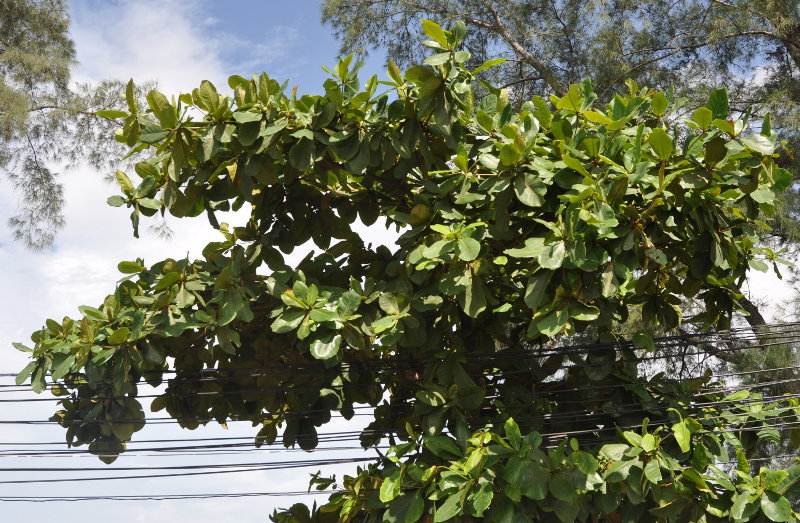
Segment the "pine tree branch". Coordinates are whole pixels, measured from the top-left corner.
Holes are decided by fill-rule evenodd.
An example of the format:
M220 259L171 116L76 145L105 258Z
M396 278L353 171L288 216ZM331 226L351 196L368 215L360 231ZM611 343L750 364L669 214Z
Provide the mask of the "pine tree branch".
M512 49L538 72L544 80L555 93L562 96L566 91L561 83L550 68L526 49L511 34L501 18L499 13L495 7L491 2L484 0L482 3L491 14L494 20L495 24L486 24L485 22L479 25L495 30Z

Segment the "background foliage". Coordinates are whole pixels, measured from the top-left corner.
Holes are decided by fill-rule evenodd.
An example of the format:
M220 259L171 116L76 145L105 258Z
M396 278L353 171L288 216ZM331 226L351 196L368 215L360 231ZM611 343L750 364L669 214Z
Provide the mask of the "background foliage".
M116 164L126 151L110 138L117 124L93 114L98 110L124 107L125 101L121 94L125 84L108 80L97 85L70 84L70 72L75 56L73 43L69 35L69 17L65 3L60 0L4 0L0 6L0 171L16 189L20 200L19 212L8 221L14 237L35 250L51 246L57 232L63 225L63 190L56 168L68 169L82 164L104 169Z

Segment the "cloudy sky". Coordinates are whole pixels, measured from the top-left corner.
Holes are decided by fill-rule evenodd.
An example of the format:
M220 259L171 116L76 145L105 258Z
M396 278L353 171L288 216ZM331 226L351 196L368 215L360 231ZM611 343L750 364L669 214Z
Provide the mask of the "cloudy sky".
M134 1L71 0L72 30L80 64L74 73L75 81L97 81L107 78L157 81L163 93L188 92L206 78L224 90L230 74L248 75L266 70L275 79L289 79L304 92L318 92L325 75L320 66L334 64L339 46L319 21L318 0L273 1L243 0L143 0ZM198 257L205 243L220 238L202 219L170 221L175 234L169 243L146 233L140 240L133 239L127 211L108 207L104 201L118 190L103 181L103 173L83 169L64 176L67 224L52 250L34 254L11 241L4 225L0 227L0 286L7 299L0 301L0 373L18 372L25 364L25 355L11 348L11 341L24 341L49 318L76 317L78 304L99 304L118 279L117 262L143 257L148 264L167 258ZM127 523L146 521L195 522L263 522L274 507L300 500L263 497L198 501L3 503L2 521L41 521L54 518L63 523L83 522L89 519ZM131 494L272 492L306 490L310 470L270 471L152 480L65 482L1 485L4 496L55 496ZM109 468L125 466L166 466L205 463L279 461L331 457L324 455L278 451L244 455L169 457L125 456ZM183 431L174 425L149 426L137 434L138 439L193 438L253 436L257 429L234 422L227 431L217 428ZM0 442L64 442L64 430L57 426L0 424ZM0 467L106 467L94 457L30 458L7 458L0 460ZM2 403L0 420L45 420L53 413L54 402ZM54 472L16 473L0 471L0 481L99 476L106 472ZM0 224L5 224L18 202L6 184L0 185ZM51 397L46 394L5 394L2 399ZM367 71L381 72L381 58L370 60ZM355 430L340 421L325 431ZM4 377L0 384L12 383L13 378ZM2 444L2 451L14 447Z
M161 90L169 94L189 91L205 78L224 88L228 75L268 71L273 78L290 79L304 92L316 92L325 76L319 65L333 65L338 45L319 22L318 0L275 1L271 0L147 0L129 1L71 0L73 20L72 32L81 62L74 75L77 81L97 81L106 78L158 81ZM0 301L0 373L16 372L26 364L25 356L11 348L11 341L26 341L30 333L42 325L44 319L75 315L78 304L98 304L118 280L117 262L143 257L148 264L167 257L198 256L205 242L218 239L202 218L169 222L176 234L168 243L151 235L133 240L126 211L106 206L105 199L117 190L102 181L104 173L82 170L65 175L67 228L59 235L55 248L43 253L31 253L10 241L7 229L0 229L0 286L6 298ZM238 523L263 522L274 507L296 500L256 497L252 498L181 501L51 503L4 503L1 519L8 521L40 521L56 517L60 523L84 522L88 519L126 523L149 521ZM255 472L157 480L33 483L1 486L4 496L56 496L179 493L225 493L306 490L308 470ZM164 466L231 461L262 462L309 457L300 453L264 453L242 455L169 457L125 456L113 466ZM10 449L9 442L63 442L64 432L58 426L0 424L0 449ZM252 436L254 429L233 423L228 431L212 428L181 432L175 425L153 425L137 434L138 439ZM103 465L94 458L4 458L0 467L98 467ZM3 403L0 420L45 420L53 413L52 401L25 403ZM772 278L759 276L752 287L775 302L790 294L791 289ZM0 481L89 476L90 472L0 473ZM6 185L0 185L0 224L4 224L16 206L16 198ZM367 64L369 73L382 71L380 56ZM325 431L355 430L353 426L339 421ZM3 394L2 399L35 397L29 394ZM0 378L0 384L10 383L12 378Z

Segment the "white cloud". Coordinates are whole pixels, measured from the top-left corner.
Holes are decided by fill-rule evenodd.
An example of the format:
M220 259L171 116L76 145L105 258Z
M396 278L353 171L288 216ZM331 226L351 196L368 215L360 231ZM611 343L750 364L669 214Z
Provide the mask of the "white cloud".
M203 217L169 221L175 236L167 243L147 233L144 224L141 239L133 239L127 210L109 207L104 201L119 190L103 180L103 173L83 170L64 176L66 227L49 253L31 253L15 243L0 244L0 285L6 298L0 301L0 372L16 372L26 364L26 355L10 348L12 341L28 341L31 332L41 327L46 318L75 317L79 304L97 305L114 287L114 282L122 276L115 267L119 261L143 257L148 265L164 258L198 257L205 243L220 238ZM210 3L199 0L172 1L139 0L135 2L76 0L72 5L74 11L72 31L80 63L74 80L95 82L107 78L144 80L155 79L165 93L187 92L205 78L222 87L228 74L269 68L277 79L305 64L301 57L292 56L292 45L301 35L289 26L272 27L263 39L254 43L220 31L217 18L208 15ZM88 512L98 519L127 523L138 521L171 521L262 522L274 507L287 506L302 499L251 498L198 501L62 503L56 504L10 504L2 519L11 521L57 519L66 523L84 521ZM311 468L285 471L255 472L157 480L51 484L45 493L53 495L138 493L145 494L162 492L185 493L306 490ZM252 436L255 430L246 423L232 423L229 432L213 425L193 432L178 429L176 425L149 425L137 435L137 439ZM226 456L170 458L124 456L114 466L179 464L230 460L253 461L283 460L304 454L249 454L241 456ZM0 425L0 441L64 441L64 430L55 425ZM4 403L2 419L48 419L56 403L45 401L30 403ZM100 466L92 457L81 459L39 459L5 458L7 466ZM0 223L13 209L16 198L6 185L0 185ZM4 485L4 495L42 495L41 485ZM361 428L339 421L323 428L327 432ZM369 234L373 240L391 238L380 225ZM13 396L38 399L51 397L27 392ZM355 466L339 467L339 472L353 470ZM85 475L72 472L67 477ZM328 466L325 473L336 471Z
M126 80L132 76L136 82L156 79L164 92L172 94L196 87L204 78L216 83L225 82L221 60L219 40L205 26L213 22L194 14L201 11L202 3L197 0L170 1L140 0L134 2L109 3L100 5L75 2L76 13L72 34L78 51L79 67L75 74L76 79L94 81L107 78Z

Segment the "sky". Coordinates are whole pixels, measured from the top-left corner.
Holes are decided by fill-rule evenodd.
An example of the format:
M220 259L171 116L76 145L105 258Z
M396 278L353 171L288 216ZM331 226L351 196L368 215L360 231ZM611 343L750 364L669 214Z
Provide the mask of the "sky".
M339 45L322 24L317 0L137 0L131 1L74 0L69 2L72 16L71 33L80 63L72 75L78 82L133 78L138 83L157 80L160 90L168 95L191 91L205 78L227 91L227 77L233 73L247 77L262 70L280 81L288 79L300 92L319 92L326 75L320 65L334 66ZM105 174L87 168L64 174L66 226L50 251L34 253L11 241L8 229L0 225L0 287L7 298L0 301L0 373L17 373L26 364L26 355L11 348L12 341L26 342L47 318L78 317L77 305L98 305L122 275L116 270L117 262L142 257L148 265L167 257L195 259L207 242L222 239L202 218L173 220L168 223L175 233L170 242L144 231L141 239L133 239L127 211L104 203L118 189L103 180ZM127 502L2 503L2 521L43 521L57 518L62 523L86 522L89 517L104 522L170 521L172 523L215 521L215 523L265 521L274 508L303 499L257 498ZM271 492L307 490L309 474L317 468L162 479L1 485L5 496ZM185 457L124 456L109 468L93 457L2 458L0 467L102 467L111 469L123 466L170 466L203 463L282 461L331 457L323 453L286 452L281 448L246 455ZM231 423L227 432L216 426L194 431L181 430L177 425L148 425L135 439L253 437L257 430L245 423ZM49 393L3 394L1 399L36 398L46 400L25 403L4 402L0 408L0 420L48 420L56 405ZM0 424L0 449L12 449L11 442L64 442L64 430L56 425ZM104 472L0 473L0 481L60 478L108 474ZM17 205L17 198L6 184L0 184L0 224L5 224ZM380 55L368 61L363 78L384 70ZM357 430L362 426L335 420L325 431ZM363 452L337 453L335 457L363 456ZM0 378L0 384L12 383L13 378ZM364 232L377 238L381 231Z
M275 1L271 0L151 0L123 1L71 0L72 32L80 62L74 73L74 80L95 82L108 78L138 81L156 80L167 95L189 91L206 78L224 90L229 74L246 76L264 70L280 81L288 78L304 92L318 92L326 75L319 65L334 65L339 45L319 22L318 0ZM64 175L67 225L51 250L36 254L11 241L7 230L0 225L0 283L5 299L0 300L0 373L18 372L26 363L25 355L11 348L12 341L24 341L49 318L76 317L78 304L98 305L122 275L116 270L117 262L142 257L148 265L165 258L197 257L205 243L219 237L202 219L170 221L175 236L168 242L145 232L139 240L133 238L126 210L105 205L106 198L118 191L103 180L105 173L82 169ZM257 497L232 499L118 502L3 503L1 520L8 521L41 521L57 518L60 523L75 523L95 520L128 523L148 521L237 523L263 522L273 509L299 499ZM3 495L89 495L290 491L306 489L310 470L255 472L167 479L2 485ZM306 454L278 449L246 455L165 457L123 456L110 469L125 466L179 465L230 461L257 462L310 457ZM174 425L153 425L136 434L136 439L232 437L253 435L257 429L233 422L227 431L214 427L184 432ZM64 430L54 425L0 424L0 449L8 449L10 442L58 442L64 439ZM39 402L3 403L0 420L46 420L52 413L54 404L46 393L40 396L25 392L12 397L47 399ZM2 458L0 467L102 467L95 457L37 458ZM790 296L794 289L770 276L755 275L751 283L754 298L767 298L776 303ZM17 199L5 183L0 186L0 224L13 214ZM0 472L0 481L41 478L45 474ZM369 59L364 72L384 74L380 54ZM325 427L324 431L356 430L360 427L340 420ZM48 478L88 477L88 472L50 473ZM364 233L374 239L387 233L374 228ZM353 469L325 468L325 474ZM11 378L0 378L0 383L10 383ZM363 455L356 450L347 455Z

